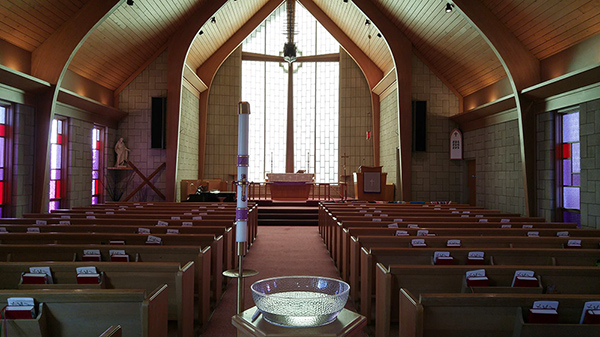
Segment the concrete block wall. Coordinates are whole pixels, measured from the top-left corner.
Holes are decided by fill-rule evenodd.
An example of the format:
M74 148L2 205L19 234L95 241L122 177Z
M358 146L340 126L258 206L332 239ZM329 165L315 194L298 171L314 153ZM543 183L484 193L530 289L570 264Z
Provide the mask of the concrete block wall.
M68 199L66 207L75 207L88 206L91 204L92 158L92 151L91 147L93 123L83 121L72 118L67 121L69 133L68 134L68 178L69 190L67 194Z
M129 159L147 177L162 164L166 162L166 149L151 149L151 97L167 97L167 50L159 56L128 85L119 95L119 108L129 114L119 124L116 134L116 139L123 137L126 145L130 150ZM160 197L146 184L130 201L163 201ZM163 194L166 188L166 174L163 168L151 181ZM144 181L134 173L134 177L127 189L126 195ZM107 162L107 166L114 166L115 156ZM114 143L106 145L114 149Z
M177 174L176 181L176 200L179 201L180 195L179 191L180 185L178 181L190 179L198 179L198 162L199 140L199 98L186 88L182 87L182 103L180 121L179 146Z
M537 115L537 134L536 132L537 146L536 166L537 174L537 216L543 217L548 221L555 221L556 196L555 189L555 181L556 177L555 172L556 161L555 152L555 112L545 112Z
M600 99L580 104L580 131L581 153L581 221L582 227L596 228L600 228Z
M395 200L399 200L399 187L397 183L397 160L396 155L399 144L398 115L397 89L380 101L380 163L382 167L382 171L387 173L386 182L395 184Z
M237 48L222 65L216 74L210 89L208 103L206 153L205 158L204 179L213 179L220 178L224 181L230 181L235 178L229 175L237 173L237 144L238 104L241 98L241 48Z
M340 96L339 107L340 111L339 134L339 167L340 181L345 180L340 176L344 174L343 165L344 161L342 157L345 153L348 157L346 163L346 174L351 176L345 178L348 185L348 195L353 197L353 184L352 173L357 171L359 166L373 166L373 138L366 140L366 132L369 131L373 132L372 109L370 89L364 75L356 63L342 48L340 51Z
M35 119L35 110L33 107L19 104L15 104L13 148L14 148L12 178L12 206L13 212L12 216L17 217L21 217L23 213L27 213L32 212L32 200L33 193L42 193L33 191L33 176L35 127L34 123Z
M518 125L518 121L514 120L464 133L464 159L476 159L477 183L477 206L482 206L486 208L518 213L524 215L526 214L523 184L523 176L521 163Z
M458 99L430 69L417 57L413 54L412 63L412 101L426 101L427 116L426 125L427 136L426 141L426 152L412 152L412 199L422 201L448 201L461 202L461 192L463 184L465 166L462 160L450 160L450 132L458 126L448 117L459 113Z

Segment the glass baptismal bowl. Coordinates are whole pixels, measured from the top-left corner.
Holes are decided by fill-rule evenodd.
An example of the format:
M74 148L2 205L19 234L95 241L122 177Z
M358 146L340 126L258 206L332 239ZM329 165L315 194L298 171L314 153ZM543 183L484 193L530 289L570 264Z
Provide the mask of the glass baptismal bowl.
M286 327L313 327L325 325L334 321L347 302L350 286L346 283L340 280L329 278L313 276L285 276L260 280L251 285L253 299L257 307L261 312L265 320L273 324Z

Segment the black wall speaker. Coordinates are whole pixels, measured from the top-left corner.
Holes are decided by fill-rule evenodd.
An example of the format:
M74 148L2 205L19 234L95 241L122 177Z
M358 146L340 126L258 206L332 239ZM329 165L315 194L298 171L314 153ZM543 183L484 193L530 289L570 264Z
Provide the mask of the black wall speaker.
M426 105L426 101L412 101L412 145L413 151L418 152L426 152L426 141L427 137L426 126L427 122Z
M167 97L152 97L152 101L151 130L151 148L166 149L166 111L167 107L166 103Z

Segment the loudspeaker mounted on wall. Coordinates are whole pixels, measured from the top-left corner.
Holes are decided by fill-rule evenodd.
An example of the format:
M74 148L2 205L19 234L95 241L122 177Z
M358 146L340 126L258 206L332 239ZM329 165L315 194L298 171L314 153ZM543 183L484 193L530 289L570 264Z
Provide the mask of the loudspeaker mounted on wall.
M152 107L151 124L151 148L166 149L166 110L167 106L166 103L167 97L152 97L152 102L151 109Z
M425 152L427 148L426 145L427 134L426 129L427 120L426 107L426 101L412 101L412 150L416 152Z

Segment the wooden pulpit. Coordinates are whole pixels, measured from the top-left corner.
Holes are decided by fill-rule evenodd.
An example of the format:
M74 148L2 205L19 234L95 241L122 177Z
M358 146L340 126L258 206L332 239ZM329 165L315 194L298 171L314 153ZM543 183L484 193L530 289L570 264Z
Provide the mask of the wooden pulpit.
M353 174L355 198L359 200L371 201L386 200L386 193L385 195L387 173L382 172L382 166L374 167L360 166L358 172L354 172Z

